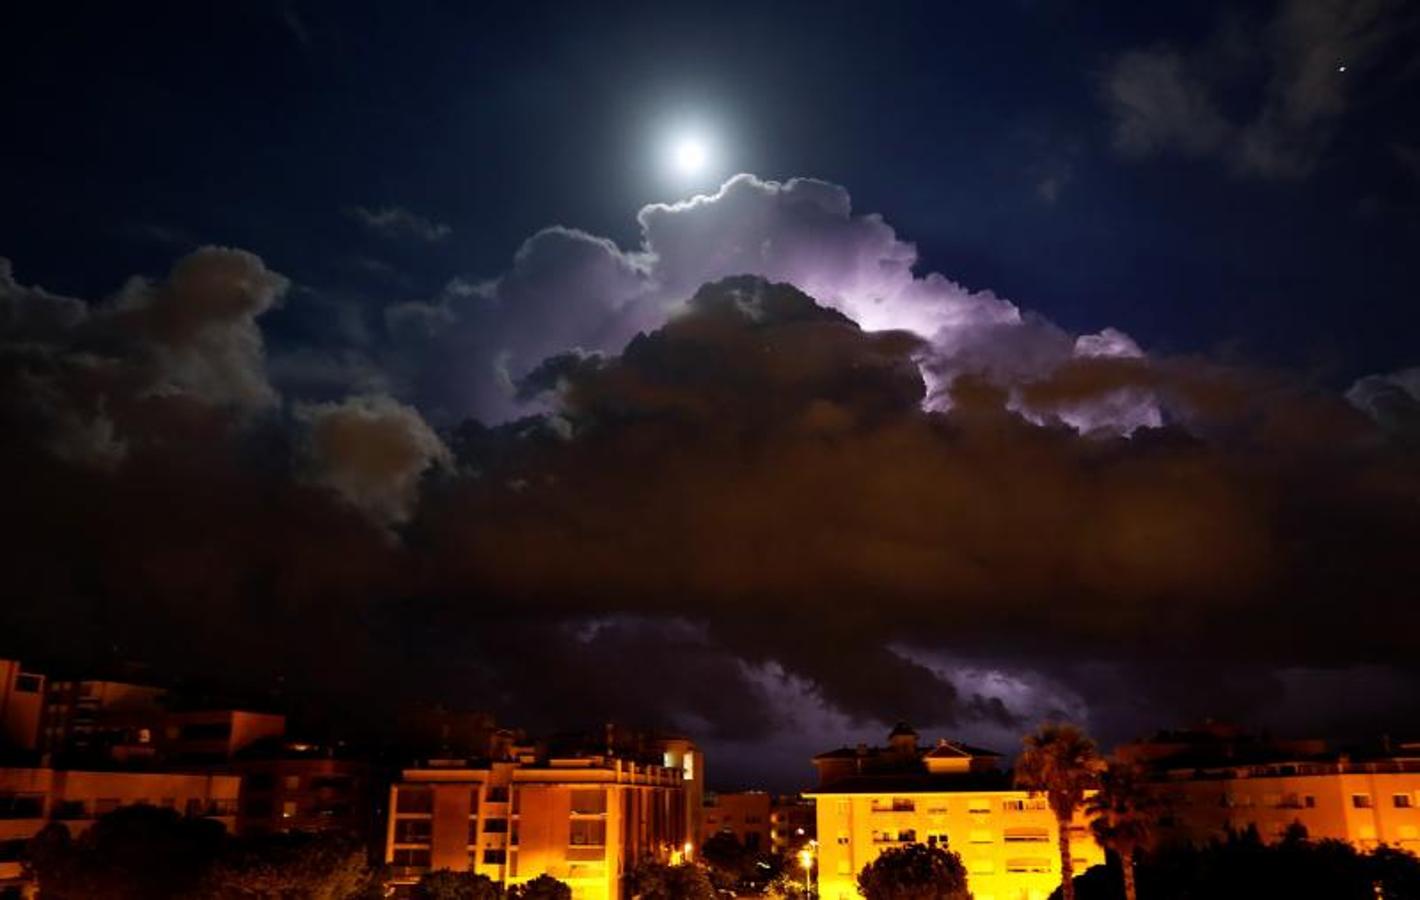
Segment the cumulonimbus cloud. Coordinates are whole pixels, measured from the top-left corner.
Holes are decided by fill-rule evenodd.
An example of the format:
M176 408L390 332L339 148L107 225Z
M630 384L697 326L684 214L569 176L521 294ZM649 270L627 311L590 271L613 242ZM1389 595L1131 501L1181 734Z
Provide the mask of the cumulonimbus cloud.
M750 275L792 284L871 331L900 329L923 337L922 368L935 379L929 406L950 402L946 387L956 374L968 372L1005 382L1041 375L1079 355L1098 354L1106 344L1140 350L1128 336L1112 328L1106 336L1075 336L987 290L972 290L939 273L917 274L918 254L879 214L855 214L848 191L837 185L803 177L780 183L738 174L713 193L677 203L648 205L638 213L642 243L632 251L576 229L557 227L538 232L521 246L508 272L484 281L459 280L434 301L398 304L386 310L386 322L395 347L389 358L422 409L444 419L473 415L496 421L526 413L514 383L550 356L570 350L615 353L636 333L667 322L702 284L729 276ZM1128 430L1158 418L1142 395L1118 416L1105 408L1078 417L1092 427Z

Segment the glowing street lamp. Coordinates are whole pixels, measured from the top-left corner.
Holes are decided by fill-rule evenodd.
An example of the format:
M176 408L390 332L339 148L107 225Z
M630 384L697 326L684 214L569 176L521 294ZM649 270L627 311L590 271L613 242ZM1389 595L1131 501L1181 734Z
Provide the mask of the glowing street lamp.
M814 859L814 851L817 844L816 840L812 840L800 851L799 858L805 874L805 893L806 897L812 897L812 888L811 877Z

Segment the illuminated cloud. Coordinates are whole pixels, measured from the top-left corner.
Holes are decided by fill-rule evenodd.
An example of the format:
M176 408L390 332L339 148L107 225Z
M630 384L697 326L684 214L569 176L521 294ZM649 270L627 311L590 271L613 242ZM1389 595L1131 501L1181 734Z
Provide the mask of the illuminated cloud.
M510 271L482 283L458 282L433 302L394 305L385 315L396 349L390 365L405 373L417 403L439 421L471 415L499 421L532 411L517 398L516 383L548 357L568 351L615 353L636 333L660 326L704 283L735 275L754 275L794 285L868 330L906 330L924 339L920 361L934 388L925 402L938 407L947 401L946 384L963 371L988 376L1007 385L1024 377L1040 377L1075 355L1075 337L986 290L973 291L938 273L916 274L917 251L877 214L854 214L847 190L813 178L774 182L739 174L713 193L675 204L653 204L640 210L641 243L633 252L575 229L551 228L532 236L518 252ZM1157 412L1132 410L1117 396L1113 404L1088 413L1092 427L1125 431L1157 420ZM1110 328L1111 341L1139 350L1127 336Z
M400 524L410 517L419 493L420 478L433 467L449 463L448 449L415 409L385 396L350 397L339 403L307 404L297 406L294 416L306 427L305 447L312 480L331 489L355 507L387 524Z

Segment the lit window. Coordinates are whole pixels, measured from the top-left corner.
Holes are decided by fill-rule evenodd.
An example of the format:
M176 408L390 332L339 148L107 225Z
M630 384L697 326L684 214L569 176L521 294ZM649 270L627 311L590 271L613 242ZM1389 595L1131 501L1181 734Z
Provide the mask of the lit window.
M297 790L300 786L300 779L298 775L288 775L283 778L283 786L285 790Z
M281 813L282 817L287 819L295 817L297 810L297 805L295 801L283 801Z

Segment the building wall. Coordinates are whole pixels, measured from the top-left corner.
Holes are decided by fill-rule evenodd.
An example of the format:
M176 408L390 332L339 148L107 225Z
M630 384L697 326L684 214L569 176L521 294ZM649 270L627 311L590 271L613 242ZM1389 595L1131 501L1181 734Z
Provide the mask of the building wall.
M794 796L778 797L771 806L770 819L770 841L773 852L783 855L795 854L803 845L817 838L815 805L812 800Z
M645 855L668 861L682 850L688 836L683 770L613 761L607 767L521 768L511 763L496 763L485 769L407 769L391 789L385 858L397 883L409 885L428 869L474 870L504 884L520 883L545 873L568 883L576 900L607 900L620 896L621 877Z
M281 737L285 732L285 717L278 714L260 713L237 710L204 710L200 711L170 713L164 718L163 753L168 759L201 763L230 760L237 753L260 740Z
M771 830L771 795L761 791L750 791L733 793L719 793L708 799L702 810L702 832L706 840L717 833L726 832L734 834L743 846L753 851L768 852L772 849Z
M1344 840L1363 850L1385 843L1420 853L1420 769L1412 772L1331 772L1309 775L1174 780L1158 785L1174 826L1166 832L1172 837L1198 842L1221 836L1229 829L1244 830L1253 825L1265 841L1278 840L1294 822L1306 828L1309 838Z
M912 842L939 843L945 838L948 849L959 854L968 872L968 885L976 900L1045 900L1060 882L1056 821L1042 798L1018 790L973 793L843 794L814 794L819 845L818 882L822 900L849 900L858 896L856 878L861 869L886 849ZM1103 862L1103 853L1091 837L1082 814L1071 827L1072 856L1076 873Z
M230 769L243 778L237 827L240 833L288 831L339 831L368 838L370 833L369 783L371 778L369 765L361 761L327 758L273 758L234 761Z
M0 768L0 848L0 888L20 885L20 862L14 857L19 842L33 837L51 820L64 823L74 835L86 830L97 816L121 806L143 803L174 808L186 814L214 818L230 830L234 828L240 782L237 776L163 773L63 771L44 768Z
M43 708L45 679L43 675L26 671L19 661L0 659L0 750L32 752L38 749L41 718Z

